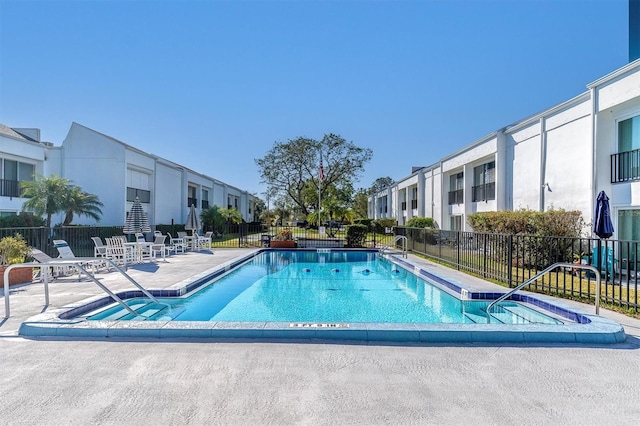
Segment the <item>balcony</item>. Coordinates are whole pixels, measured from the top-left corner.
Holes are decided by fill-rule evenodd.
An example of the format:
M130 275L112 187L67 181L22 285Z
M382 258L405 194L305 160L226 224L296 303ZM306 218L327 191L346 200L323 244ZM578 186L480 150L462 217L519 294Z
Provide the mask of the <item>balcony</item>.
M472 187L472 201L475 202L493 200L495 200L495 182L491 182L489 183L483 184Z
M12 180L0 179L0 196L11 197L20 197L21 193L20 186L20 182L18 181Z
M459 204L463 204L464 202L464 192L463 188L458 190L450 191L448 194L448 204L450 205Z
M636 181L640 180L640 149L623 152L611 155L611 183L616 183Z

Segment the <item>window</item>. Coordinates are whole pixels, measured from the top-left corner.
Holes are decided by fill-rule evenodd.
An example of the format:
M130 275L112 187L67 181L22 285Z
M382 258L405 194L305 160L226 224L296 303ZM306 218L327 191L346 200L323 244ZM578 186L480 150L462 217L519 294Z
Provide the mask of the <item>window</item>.
M418 188L416 187L412 187L411 192L411 208L413 209L417 209L418 195Z
M453 231L461 231L462 229L462 217L461 215L457 215L455 216L451 216L450 221L450 230Z
M464 201L464 176L462 172L458 173L450 176L450 185L449 198L448 205L458 204L462 204Z
M630 241L640 241L640 210L635 209L618 210L618 220L617 235L619 240ZM621 244L621 251L620 255L622 259L627 259L634 262L634 267L631 269L635 269L635 262L640 260L640 259L636 259L636 254L633 245L630 254L629 251L629 246L625 244Z
M196 207L198 206L198 202L196 192L196 187L194 186L188 186L188 192L187 207L191 207L189 206L193 205Z
M24 163L13 160L4 159L0 159L0 167L2 171L0 182L0 195L11 197L18 197L21 195L20 182L25 181L32 181L34 178L35 168L34 164Z
M206 209L209 208L209 191L206 189L202 189L201 194L201 200L202 205L201 207L202 209Z
M495 161L490 162L474 168L474 185L472 189L472 201L474 202L491 200L495 200Z
M618 153L611 156L611 183L633 180L640 180L640 115L618 122Z
M151 192L147 190L137 189L138 188L127 187L127 201L132 202L137 198L139 199L141 203L150 203L150 196Z

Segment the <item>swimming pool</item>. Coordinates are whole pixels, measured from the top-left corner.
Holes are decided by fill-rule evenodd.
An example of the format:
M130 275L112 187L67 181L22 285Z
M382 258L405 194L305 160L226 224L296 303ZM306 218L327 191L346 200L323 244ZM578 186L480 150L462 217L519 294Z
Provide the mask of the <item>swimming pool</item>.
M489 301L462 300L443 288L404 269L372 252L350 251L305 252L299 251L271 251L262 253L223 277L213 279L186 297L178 298L160 298L160 305L146 298L129 299L128 304L139 314L135 316L118 304L88 316L88 320L177 321L295 322L327 323L487 323L486 310ZM514 302L501 304L492 315L493 322L513 324L562 324L559 319Z
M501 304L491 324L487 324L485 309L489 302L502 294L471 291L458 283L447 280L394 255L382 257L375 251L300 250L280 251L266 249L218 268L206 277L195 280L178 289L151 291L161 303L151 303L135 290L118 294L140 314L136 318L106 297L58 314L57 321L27 321L21 326L20 335L41 335L108 337L124 336L147 337L171 337L382 340L432 342L528 342L535 341L615 343L624 340L624 332L621 326L603 318L551 304L542 296L516 295L515 300Z

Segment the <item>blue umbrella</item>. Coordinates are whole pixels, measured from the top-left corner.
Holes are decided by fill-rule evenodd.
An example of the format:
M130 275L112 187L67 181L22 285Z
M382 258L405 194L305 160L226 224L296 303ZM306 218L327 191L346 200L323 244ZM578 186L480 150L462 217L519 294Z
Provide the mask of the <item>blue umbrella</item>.
M600 238L605 239L611 237L614 231L613 225L611 219L609 203L609 198L603 190L598 194L594 217L593 232Z

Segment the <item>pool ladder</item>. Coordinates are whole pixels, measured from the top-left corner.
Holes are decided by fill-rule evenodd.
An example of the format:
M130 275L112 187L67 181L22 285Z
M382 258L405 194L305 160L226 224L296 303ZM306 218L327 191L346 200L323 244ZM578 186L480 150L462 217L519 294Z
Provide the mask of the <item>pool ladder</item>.
M384 254L384 252L392 247L395 247L398 241L402 241L402 248L401 252L404 258L408 257L407 256L407 241L408 241L406 236L398 235L396 235L393 240L392 242L386 244L378 250L382 254Z
M559 267L569 267L573 269L586 269L594 272L596 276L595 303L595 312L597 316L599 313L600 290L601 280L600 271L595 267L590 265L578 264L562 262L558 262L551 265L524 282L514 288L489 304L486 310L487 318L487 322L490 323L492 318L491 313L491 309L497 304L510 297L519 290L528 285L540 277Z

